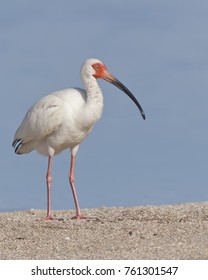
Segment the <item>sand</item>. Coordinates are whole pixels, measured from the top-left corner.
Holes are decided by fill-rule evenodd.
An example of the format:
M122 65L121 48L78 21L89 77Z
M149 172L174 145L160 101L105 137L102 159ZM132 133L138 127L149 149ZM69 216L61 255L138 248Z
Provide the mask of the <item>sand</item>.
M0 259L3 260L25 259L42 260L52 259L56 260L63 259L106 259L110 260L115 259L168 259L182 260L187 259L208 259L208 203L191 203L182 205L144 206L126 208L122 207L91 209L83 209L83 214L96 217L96 219L82 220L74 220L70 219L74 214L74 210L66 211L55 211L53 212L57 219L50 221L42 220L46 212L42 210L32 210L12 212L0 212Z

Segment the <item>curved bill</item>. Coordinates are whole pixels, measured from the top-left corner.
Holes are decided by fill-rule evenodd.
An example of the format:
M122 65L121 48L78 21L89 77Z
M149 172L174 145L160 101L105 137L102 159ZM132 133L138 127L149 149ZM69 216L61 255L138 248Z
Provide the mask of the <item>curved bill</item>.
M140 104L136 98L119 80L106 70L107 71L104 71L102 78L108 82L112 84L128 95L136 105L140 111L140 112L144 120L145 118L145 114Z

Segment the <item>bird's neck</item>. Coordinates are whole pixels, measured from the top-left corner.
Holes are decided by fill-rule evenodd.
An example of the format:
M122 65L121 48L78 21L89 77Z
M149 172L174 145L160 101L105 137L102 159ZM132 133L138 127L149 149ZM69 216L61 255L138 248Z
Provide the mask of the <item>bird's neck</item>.
M93 122L97 121L101 116L102 115L103 107L103 97L101 89L98 84L96 79L93 76L90 80L89 78L85 84L84 82L87 95L86 108L86 109L88 113L89 117L91 117Z

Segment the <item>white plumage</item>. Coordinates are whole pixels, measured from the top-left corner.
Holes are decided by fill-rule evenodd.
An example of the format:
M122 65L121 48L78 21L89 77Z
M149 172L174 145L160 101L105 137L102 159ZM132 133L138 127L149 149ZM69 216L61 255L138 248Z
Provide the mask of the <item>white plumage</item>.
M87 59L81 68L81 78L85 87L85 90L78 88L73 88L57 91L42 98L29 109L25 116L14 137L13 145L17 154L21 154L28 153L34 150L43 155L49 158L47 174L46 178L47 182L47 191L48 197L47 202L47 214L46 219L53 219L51 214L50 195L50 189L52 180L51 173L51 165L53 156L68 148L71 150L71 164L69 178L75 202L76 210L76 216L73 218L85 218L81 214L74 183L74 161L79 145L87 136L91 131L95 122L101 117L103 106L103 96L100 88L97 82L97 78L101 78L113 84L126 93L135 103L139 109L144 119L145 117L144 112L136 99L130 91L118 80L111 74L107 70L104 64L99 59Z

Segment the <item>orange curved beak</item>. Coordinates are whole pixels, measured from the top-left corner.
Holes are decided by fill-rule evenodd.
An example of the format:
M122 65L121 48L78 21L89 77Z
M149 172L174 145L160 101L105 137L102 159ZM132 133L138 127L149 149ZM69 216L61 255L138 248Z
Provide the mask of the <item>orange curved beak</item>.
M126 86L125 86L115 77L106 69L104 69L100 78L101 78L108 82L112 84L128 95L136 105L140 111L141 114L143 119L146 119L145 114L140 104L136 98L129 90Z

